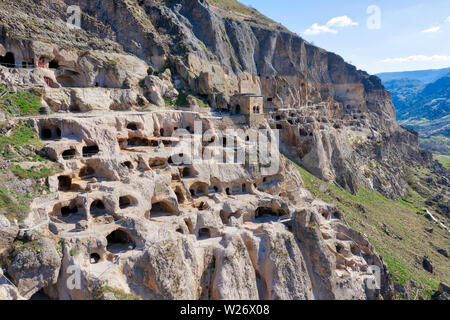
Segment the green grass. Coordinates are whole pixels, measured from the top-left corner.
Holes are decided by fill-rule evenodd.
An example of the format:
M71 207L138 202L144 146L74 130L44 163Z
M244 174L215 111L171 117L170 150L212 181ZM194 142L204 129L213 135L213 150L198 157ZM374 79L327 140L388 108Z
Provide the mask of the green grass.
M190 96L194 98L200 108L211 108L209 104L202 99L198 97L193 95L189 90L183 89L179 91L179 94L177 98L174 102L169 101L168 99L164 98L166 108L167 107L174 107L176 106L185 107L189 106L189 103L187 99L189 95Z
M109 286L102 286L97 292L96 298L99 299L101 298L103 294L108 293L112 293L116 299L121 300L140 300L142 299L138 296L134 294L130 293L125 293L123 290L114 288Z
M79 250L76 248L71 248L69 252L70 256L73 256L71 257L75 256L79 254Z
M42 142L36 132L32 129L30 125L20 122L9 137L4 135L0 136L0 155L6 158L11 159L17 159L17 153L19 153L22 148L29 147L31 146L37 149L41 149L43 146ZM39 157L33 156L31 160L38 160Z
M434 157L434 159L438 161L448 170L450 170L450 155L441 155L435 154Z
M21 196L16 194L16 195L7 188L0 182L0 214L2 214L11 221L15 219L21 221L25 218L29 211L29 208L27 204Z
M379 192L363 190L354 195L341 188L319 179L294 163L303 178L306 187L315 197L330 203L334 203L343 214L348 224L354 229L367 235L369 240L383 257L392 275L395 283L408 286L411 280L423 288L409 291L410 299L422 298L429 299L441 281L450 283L450 260L438 254L434 246L448 248L448 236L445 231L430 223L423 215L418 213L422 208L414 203L410 198L396 201L385 198ZM430 256L436 272L432 274L425 271L421 265L421 259L425 256ZM382 229L383 224L387 225L392 233L402 238L401 240L388 236ZM424 229L434 227L434 232L430 235Z
M4 215L11 221L15 219L22 221L28 215L30 202L35 197L43 194L43 192L48 190L46 185L38 181L39 180L50 176L56 174L59 168L54 162L50 167L49 161L35 152L42 149L43 144L38 135L29 124L19 121L10 129L9 136L3 135L0 136L0 157L7 159L11 162L7 170L0 170L0 214ZM23 169L19 162L28 161L37 163L32 169ZM27 193L23 191L23 182L19 180L29 180L26 184Z
M38 115L41 104L40 98L35 92L29 91L20 91L20 90L15 93L8 93L4 96L0 98L0 109L4 109L11 115L18 115L16 114L25 115ZM0 93L6 90L5 88L1 87L0 89Z
M24 169L19 165L11 165L9 168L16 176L22 179L39 179L46 178L55 174L55 168L50 168L42 167L37 169L39 170L31 169Z

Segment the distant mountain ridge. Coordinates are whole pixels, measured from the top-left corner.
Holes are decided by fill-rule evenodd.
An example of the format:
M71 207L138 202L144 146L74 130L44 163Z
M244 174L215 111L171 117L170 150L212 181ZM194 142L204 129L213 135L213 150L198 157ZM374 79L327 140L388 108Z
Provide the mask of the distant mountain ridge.
M396 72L392 72L375 74L382 80L383 84L394 80L406 79L417 80L426 83L426 84L434 82L446 75L450 73L450 66L449 68L438 69L420 70L416 71Z
M421 146L432 151L446 154L450 154L450 68L445 69L410 72L402 72L389 74L383 79L391 79L395 77L400 77L402 78L385 81L383 83L386 89L391 92L399 123L408 128L416 130L420 134L421 140ZM428 84L423 80L428 80L444 73L445 74L433 82ZM417 77L415 78L404 78L406 77Z

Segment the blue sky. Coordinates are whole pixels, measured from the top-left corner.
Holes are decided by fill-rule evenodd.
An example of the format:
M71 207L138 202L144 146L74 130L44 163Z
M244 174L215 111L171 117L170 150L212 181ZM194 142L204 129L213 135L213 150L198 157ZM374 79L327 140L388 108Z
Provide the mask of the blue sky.
M305 39L318 46L341 55L345 60L370 73L430 69L450 67L450 1L446 0L352 0L249 0L239 0L244 4L252 6L270 18L282 24ZM366 26L369 19L370 28ZM366 12L371 7L370 13Z

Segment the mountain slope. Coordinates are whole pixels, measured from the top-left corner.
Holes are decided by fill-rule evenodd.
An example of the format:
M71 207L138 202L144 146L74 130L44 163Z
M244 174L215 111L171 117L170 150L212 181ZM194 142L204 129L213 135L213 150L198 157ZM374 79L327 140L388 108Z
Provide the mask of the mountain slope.
M391 91L392 95L392 100L396 109L398 122L408 128L415 130L420 134L421 142L421 146L432 151L446 154L450 154L450 119L450 73L438 79L434 82L427 84L418 80L407 79L393 80L384 83L387 89Z
M135 298L152 299L392 299L395 295L390 271L367 237L386 255L398 286L407 281L423 285L422 296L448 278L445 258L441 253L431 255L437 271L428 276L419 264L402 269L433 246L424 243L430 226L440 227L433 241L440 245L449 239L441 224L416 217L408 230L408 217L416 206L404 211L395 200L412 194L408 181L432 200L419 197L417 208L426 207L438 221L448 222L447 172L418 147L418 136L396 124L394 107L379 78L360 71L335 54L316 47L236 1L173 0L159 1L109 0L20 0L0 3L0 50L13 53L20 68L0 67L0 79L9 89L41 87L44 116L24 117L43 145L42 153L62 170L42 181L48 185L48 194L30 199L29 213L19 224L0 215L10 237L1 243L2 264L20 294L28 298L41 291L53 299L98 299ZM208 160L190 162L195 155L236 155L236 150L255 150L257 143L250 139L250 128L280 134L280 148L270 151L273 157L283 153L316 175L304 172L303 179L292 163L281 157L277 171L271 172L266 161L252 164L253 153L241 163L225 163ZM65 22L68 5L79 5L83 11L82 30L69 30ZM8 102L2 115L8 123L4 135L15 137L12 131L22 120ZM319 195L307 180L321 177L324 185L339 191L325 203L319 198L332 193L318 184ZM80 269L81 288L71 289L66 285L72 265ZM356 216L369 237L357 231L354 215L359 203L377 217ZM391 236L377 224L382 223L409 240L403 242L382 241ZM371 267L381 270L380 288L371 288L375 276ZM209 133L213 136L193 144L177 135L181 128L183 137L197 139ZM228 128L247 132L245 136L223 137ZM425 171L418 181L410 179L413 166ZM5 167L31 166L19 158L13 164L5 160ZM389 252L385 245L394 243L399 246ZM199 122L207 132L197 130ZM198 100L207 101L201 109ZM34 263L23 263L28 256Z

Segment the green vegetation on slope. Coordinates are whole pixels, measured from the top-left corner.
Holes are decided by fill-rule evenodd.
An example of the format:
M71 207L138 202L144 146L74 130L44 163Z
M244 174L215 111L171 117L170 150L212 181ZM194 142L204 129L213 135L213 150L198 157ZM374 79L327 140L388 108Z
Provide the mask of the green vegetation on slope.
M119 300L141 300L141 298L140 297L136 295L131 293L127 293L120 289L118 289L108 286L104 286L97 290L97 292L96 299L99 300L104 294L109 293L113 294L116 299Z
M450 170L450 155L434 155L434 158L438 161L448 170Z
M0 98L0 109L4 109L11 115L35 115L39 114L39 108L41 107L40 98L35 91L20 91L15 92L11 92L7 93ZM0 95L6 91L7 89L3 87L0 87Z
M3 168L0 171L0 214L4 215L10 220L16 219L19 221L23 220L27 215L29 210L29 204L33 198L48 191L43 179L55 174L59 169L56 163L52 163L37 153L43 148L42 142L36 132L32 129L30 125L20 121L11 127L6 124L1 124L0 129L8 133L0 136L0 164ZM21 162L30 162L34 164L28 169L24 169L21 165Z
M347 222L351 227L360 232L366 234L369 240L383 257L393 277L394 283L405 287L407 296L399 292L398 298L422 299L429 299L441 281L450 282L450 261L438 253L436 247L448 248L449 240L447 232L433 224L424 217L423 210L412 203L407 199L396 201L388 199L374 191L361 190L358 194L354 195L337 186L324 182L294 163L302 176L308 190L316 197L330 203L334 203L344 215ZM432 261L435 269L434 274L430 274L422 268L422 258L427 255ZM432 233L426 232L430 228L434 229ZM389 230L389 236L385 230Z
M435 153L450 154L450 138L449 140L450 128L449 102L450 96L450 74L443 74L440 78L428 84L422 82L414 79L399 79L382 82L385 86L392 94L392 101L396 109L398 119L400 124L419 133L421 147ZM450 69L443 69L444 72Z

